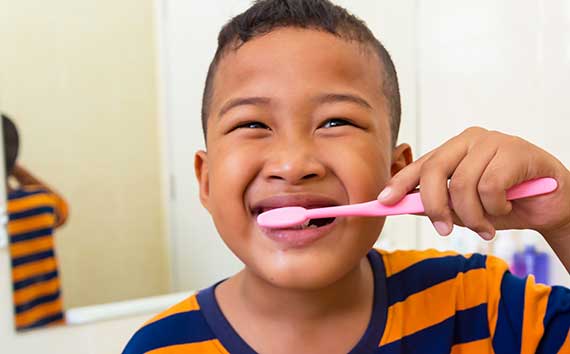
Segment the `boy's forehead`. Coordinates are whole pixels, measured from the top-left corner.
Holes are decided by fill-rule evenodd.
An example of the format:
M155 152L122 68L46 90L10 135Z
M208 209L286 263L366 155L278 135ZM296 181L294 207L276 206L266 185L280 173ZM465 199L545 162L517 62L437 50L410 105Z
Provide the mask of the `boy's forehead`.
M211 113L216 115L216 109L226 101L240 95L274 95L278 97L289 97L295 94L301 95L319 91L334 91L360 94L374 106L385 106L382 90L382 67L379 59L370 46L354 41L349 41L323 31L291 28L282 28L250 40L235 50L230 49L221 59L215 77Z

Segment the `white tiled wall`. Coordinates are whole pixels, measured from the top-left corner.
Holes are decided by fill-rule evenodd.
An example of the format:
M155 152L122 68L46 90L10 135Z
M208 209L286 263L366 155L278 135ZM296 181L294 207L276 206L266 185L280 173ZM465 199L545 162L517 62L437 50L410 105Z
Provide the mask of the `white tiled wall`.
M570 167L570 104L568 98L570 90L570 2L562 0L528 0L482 1L418 0L418 33L419 57L418 76L419 144L421 152L425 153L469 126L476 125L518 135L548 150ZM472 240L473 234L459 229L451 240L438 238L428 222L422 221L419 247L457 248L476 251L490 246ZM570 279L559 263L555 261L553 282L570 284ZM526 237L541 239L538 235L532 234ZM541 248L547 248L544 242L538 241ZM503 237L520 238L506 233Z

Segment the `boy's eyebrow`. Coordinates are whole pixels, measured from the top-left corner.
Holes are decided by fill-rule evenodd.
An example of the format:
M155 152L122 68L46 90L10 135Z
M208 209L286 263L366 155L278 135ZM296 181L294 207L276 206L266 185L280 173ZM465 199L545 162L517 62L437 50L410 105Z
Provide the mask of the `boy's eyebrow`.
M328 93L320 95L315 98L315 101L320 104L326 103L343 102L349 102L354 103L368 109L372 109L372 106L363 98L357 95L349 94ZM246 105L268 105L272 100L268 97L253 97L239 97L226 102L219 111L218 117L221 117L235 107Z
M249 105L266 105L270 103L270 98L266 97L242 97L240 98L236 98L229 101L225 103L219 112L218 117L221 117L229 111L234 108L238 106Z
M372 106L363 98L357 95L351 94L346 94L328 93L321 95L317 96L315 101L322 104L323 103L345 102L349 102L354 103L363 107L371 110Z

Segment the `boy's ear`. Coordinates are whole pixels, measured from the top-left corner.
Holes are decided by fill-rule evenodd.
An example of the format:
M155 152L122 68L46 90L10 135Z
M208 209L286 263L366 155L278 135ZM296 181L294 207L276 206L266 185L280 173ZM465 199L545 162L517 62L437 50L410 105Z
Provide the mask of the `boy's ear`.
M207 152L202 150L196 152L194 164L195 173L199 186L199 192L201 204L207 209L209 210L208 206L209 204L209 178L208 167Z
M406 144L401 144L393 149L392 155L391 176L393 176L405 167L412 163L413 161L412 151L410 145Z

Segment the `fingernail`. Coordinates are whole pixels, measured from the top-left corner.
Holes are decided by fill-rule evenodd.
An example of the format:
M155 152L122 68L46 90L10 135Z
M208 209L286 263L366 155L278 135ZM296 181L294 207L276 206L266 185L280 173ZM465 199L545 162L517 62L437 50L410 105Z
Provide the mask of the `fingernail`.
M387 187L379 194L378 199L381 200L385 200L391 195L393 191L391 187Z
M449 225L447 223L439 221L437 221L433 223L433 224L437 232L442 236L446 236L450 234L451 233L451 229Z
M494 235L488 232L481 232L480 231L479 236L486 240L491 240L494 236Z

